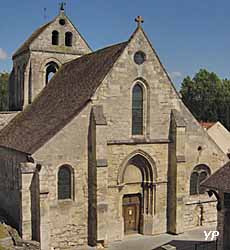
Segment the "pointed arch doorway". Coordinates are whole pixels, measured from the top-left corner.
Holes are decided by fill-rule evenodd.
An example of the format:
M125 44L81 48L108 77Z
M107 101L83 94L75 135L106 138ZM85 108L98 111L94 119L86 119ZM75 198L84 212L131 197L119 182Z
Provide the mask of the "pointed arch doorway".
M122 212L124 228L124 234L139 233L149 235L147 234L152 234L153 226L153 217L155 209L155 191L156 169L153 160L146 154L138 151L138 153L136 152L129 157L124 162L120 168L118 179L118 183L121 188L122 202Z

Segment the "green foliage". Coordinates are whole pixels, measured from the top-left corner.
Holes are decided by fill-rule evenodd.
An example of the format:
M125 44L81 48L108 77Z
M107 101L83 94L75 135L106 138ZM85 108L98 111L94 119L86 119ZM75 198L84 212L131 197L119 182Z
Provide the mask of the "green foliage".
M8 96L8 87L9 73L5 72L1 72L3 73L0 73L0 111L2 111L7 110Z
M197 119L200 121L214 122L219 121L223 124L230 130L230 107L229 109L230 101L230 80L225 79L225 80L220 79L215 73L211 72L211 73L204 69L201 69L192 79L188 76L183 80L180 92L182 96L182 99L186 105Z

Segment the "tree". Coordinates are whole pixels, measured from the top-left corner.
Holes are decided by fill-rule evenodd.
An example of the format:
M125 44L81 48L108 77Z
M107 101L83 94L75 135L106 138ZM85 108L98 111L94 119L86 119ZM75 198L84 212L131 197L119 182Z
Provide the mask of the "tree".
M211 73L204 69L201 69L192 79L188 76L183 80L180 92L182 96L183 101L197 119L200 121L214 122L219 121L226 127L230 130L230 80L226 79L222 80L216 74L212 72Z
M7 72L3 72L1 73L0 74L0 111L4 111L7 110L8 102L8 87L9 73Z

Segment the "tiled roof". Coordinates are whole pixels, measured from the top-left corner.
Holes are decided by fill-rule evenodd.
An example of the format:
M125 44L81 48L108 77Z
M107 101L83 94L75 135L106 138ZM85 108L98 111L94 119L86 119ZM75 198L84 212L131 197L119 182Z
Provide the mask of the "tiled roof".
M225 192L230 192L230 162L228 162L222 167L214 173L206 180L204 182L203 181L201 185L211 189L213 188L214 189Z
M34 102L12 120L0 133L0 145L20 151L32 154L51 138L75 117L89 101L107 74L123 51L127 44L126 42L120 44L114 45L87 55L81 57L63 65L59 71L55 75L48 84L37 97Z

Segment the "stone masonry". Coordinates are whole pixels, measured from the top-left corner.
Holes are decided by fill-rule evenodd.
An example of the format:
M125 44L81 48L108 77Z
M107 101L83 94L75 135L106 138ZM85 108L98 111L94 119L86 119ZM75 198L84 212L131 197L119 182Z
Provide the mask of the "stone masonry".
M10 213L24 239L40 241L42 250L60 250L99 245L106 247L110 242L123 239L126 234L135 233L146 235L154 235L167 232L179 234L197 226L216 224L216 200L205 193L190 195L191 183L191 175L195 167L205 165L212 173L227 161L227 157L203 129L183 103L139 22L137 28L128 41L91 53L87 44L61 10L60 15L47 25L31 43L26 52L14 55L14 73L17 67L25 65L24 86L18 93L19 81L13 76L10 83L11 93L11 107L19 110L28 106L0 131L0 175L3 180L1 197L2 210L11 207ZM134 109L134 88L138 85L141 90L142 123L143 131L139 134L134 134L132 128L135 124ZM46 66L51 61L56 62L61 68L45 87L44 83ZM67 49L63 45L63 34L70 29L74 36L73 47ZM60 46L50 45L50 37L53 30L60 30ZM60 188L65 177L62 196L68 194L66 199L60 198ZM60 27L59 18L66 18L66 27ZM23 89L23 105L18 105L22 99L16 96ZM7 195L16 196L8 202ZM60 174L62 167L69 173ZM8 187L8 183L12 183L12 188ZM18 175L11 174L18 170Z

